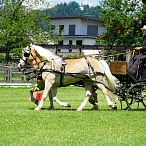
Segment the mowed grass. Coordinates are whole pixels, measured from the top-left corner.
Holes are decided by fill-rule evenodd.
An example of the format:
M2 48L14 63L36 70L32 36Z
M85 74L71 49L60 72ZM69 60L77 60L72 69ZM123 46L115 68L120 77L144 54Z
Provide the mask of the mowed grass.
M73 106L70 108L59 107L55 102L55 110L51 111L47 110L49 106L49 100L47 99L44 106L43 110L36 112L33 110L36 106L32 102L28 100L29 94L30 89L20 88L0 88L0 146L146 146L146 111L130 111L120 110L120 103L118 103L118 110L114 111L110 110L107 106L104 98L100 92L98 92L99 100L99 111L92 111L90 110L92 106L88 103L84 111L78 113L76 110L84 98L85 92L84 88L74 87L65 87L58 89L58 95L61 100L69 102Z

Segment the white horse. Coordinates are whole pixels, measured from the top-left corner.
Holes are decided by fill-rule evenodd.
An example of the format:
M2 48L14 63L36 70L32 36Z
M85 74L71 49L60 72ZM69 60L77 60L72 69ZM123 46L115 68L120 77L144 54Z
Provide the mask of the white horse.
M22 57L20 60L20 64L19 62L18 67L21 71L23 69L27 60L28 60L33 67L41 72L42 78L45 83L45 86L41 101L40 101L38 105L35 109L36 111L41 110L44 104L46 97L51 90L50 107L51 108L53 108L53 99L58 97L57 96L57 88L61 83L64 85L70 85L82 80L84 83L86 91L86 97L77 110L78 111L79 111L83 110L87 102L91 99L92 95L92 91L93 87L97 89L98 88L102 91L104 96L105 96L107 103L108 107L115 108L116 106L116 99L114 94L112 93L118 90L119 85L119 81L111 74L109 67L105 61L98 61L97 59L90 57L83 58L77 59L69 59L65 60L66 63L64 72L63 70L62 72L62 58L58 56L50 51L43 48L39 46L33 45L31 43L31 45L27 47L22 50ZM111 96L114 96L111 101Z

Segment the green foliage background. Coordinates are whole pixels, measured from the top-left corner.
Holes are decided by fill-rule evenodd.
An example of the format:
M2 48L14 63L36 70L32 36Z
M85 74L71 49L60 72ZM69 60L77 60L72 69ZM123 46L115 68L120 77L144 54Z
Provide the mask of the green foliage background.
M113 45L120 46L118 45L133 46L140 46L143 39L142 34L140 28L145 24L146 12L146 5L142 4L142 0L135 0L131 1L127 0L102 0L101 4L95 7L91 7L88 5L83 5L81 6L77 3L73 1L69 3L62 3L55 6L51 8L48 8L44 10L40 9L33 9L28 5L24 5L25 0L15 1L5 0L3 9L0 10L0 15L1 19L0 24L0 49L6 49L6 57L9 58L9 53L18 54L18 49L22 48L31 43L38 43L36 44L42 43L47 44L48 40L53 40L57 41L58 39L55 33L55 26L49 24L49 20L50 16L81 16L85 15L92 16L96 17L107 29L106 33L102 34L101 36L97 36L97 40L101 42L105 45ZM39 2L43 2L43 0L39 0ZM50 6L47 3L46 6ZM33 2L38 2L37 0Z
M107 29L107 31L104 37L99 39L103 39L106 40L107 44L110 45L118 45L137 46L141 45L142 41L142 33L140 29L144 25L145 21L146 11L146 6L142 4L142 1L140 0L135 0L131 1L127 0L103 0L101 6L101 15L100 19L104 21Z
M68 3L63 2L65 3L63 3L57 4L57 5L49 9L44 10L44 12L48 15L53 17L56 16L82 16L87 15L98 18L100 13L100 7L98 6L92 7L94 6L85 5L81 5L81 6L76 2L72 1Z
M56 35L54 31L54 27L51 27L50 23L49 25L49 20L48 16L44 14L41 10L38 10L32 9L28 7L23 4L24 0L17 1L13 1L9 0L8 1L4 1L4 5L2 9L0 11L0 19L1 17L0 26L0 44L1 48L5 48L6 52L6 57L9 58L9 54L12 49L18 48L22 48L32 42L37 43L47 43L48 40L52 40L56 39Z

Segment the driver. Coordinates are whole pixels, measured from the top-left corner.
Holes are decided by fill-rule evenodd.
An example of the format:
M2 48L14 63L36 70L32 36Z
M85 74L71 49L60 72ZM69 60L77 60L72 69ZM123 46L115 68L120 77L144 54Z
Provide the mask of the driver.
M144 25L143 28L141 28L143 35L143 42L141 47L136 47L135 49L136 51L140 51L141 54L146 55L146 25Z

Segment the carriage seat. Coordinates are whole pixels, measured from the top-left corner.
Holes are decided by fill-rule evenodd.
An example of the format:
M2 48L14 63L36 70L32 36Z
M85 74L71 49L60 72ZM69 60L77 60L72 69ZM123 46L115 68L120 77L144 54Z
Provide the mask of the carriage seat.
M127 74L128 66L126 61L110 61L110 62L109 66L112 74L117 75L126 75Z

